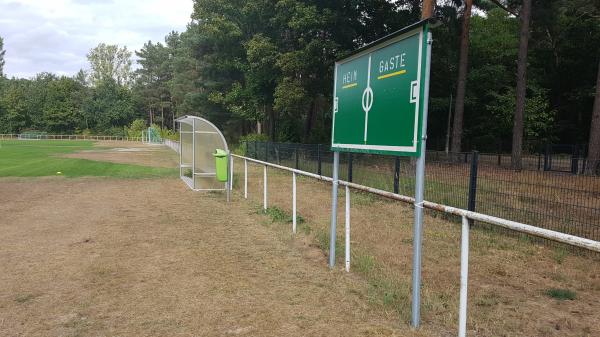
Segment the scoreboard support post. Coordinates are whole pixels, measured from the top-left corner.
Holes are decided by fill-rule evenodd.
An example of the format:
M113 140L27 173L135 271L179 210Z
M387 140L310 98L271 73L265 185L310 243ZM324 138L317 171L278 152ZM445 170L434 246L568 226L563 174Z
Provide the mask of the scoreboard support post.
M420 324L420 305L422 251L423 213L424 190L425 180L425 171L427 123L429 92L430 63L431 57L432 33L428 32L427 39L428 49L427 47L425 72L424 95L423 117L422 130L422 150L417 160L416 173L415 203L413 251L413 266L412 289L412 326L417 329Z

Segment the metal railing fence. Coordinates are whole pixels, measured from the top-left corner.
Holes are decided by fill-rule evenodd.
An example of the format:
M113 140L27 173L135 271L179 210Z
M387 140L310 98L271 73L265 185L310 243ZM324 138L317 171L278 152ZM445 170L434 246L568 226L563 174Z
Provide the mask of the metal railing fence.
M469 243L470 220L480 222L552 241L595 252L600 254L600 242L534 226L463 209L424 200L422 207L461 217L460 278L459 311L458 329L460 337L466 337L468 295ZM415 198L374 188L343 180L335 180L330 177L260 160L238 155L232 155L232 168L234 158L244 159L244 198L248 199L248 161L263 166L263 210L268 208L268 181L267 166L292 173L292 231L296 234L297 216L297 192L296 185L297 175L302 175L330 183L334 186L344 186L346 190L345 197L345 268L348 273L350 269L350 235L351 231L350 216L350 188L369 193L415 205ZM335 246L331 246L332 251L335 255Z
M577 160L577 174L544 170L544 158L540 156L524 156L523 169L519 171L510 170L510 156L474 152L458 153L446 153L442 151L427 151L425 199L437 203L482 213L539 227L594 240L600 240L600 176L580 173L587 161L581 158ZM398 194L414 196L415 160L411 158L351 153L343 153L340 157L340 176L347 181ZM331 177L332 153L326 145L260 142L246 142L244 149L247 157L271 163L290 167L319 175ZM565 167L574 163L573 158L567 158L561 162ZM557 167L558 159L554 157L552 166Z
M18 139L31 140L84 140L107 141L140 141L143 139L140 137L130 137L116 136L94 135L54 135L50 134L36 135L28 135L24 138L20 138L20 134L0 134L0 140Z

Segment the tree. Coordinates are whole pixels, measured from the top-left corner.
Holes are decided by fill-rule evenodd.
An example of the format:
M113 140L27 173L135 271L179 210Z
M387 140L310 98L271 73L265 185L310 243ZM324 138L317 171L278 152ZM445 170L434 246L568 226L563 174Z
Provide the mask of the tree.
M90 98L85 103L85 112L90 119L90 123L97 132L104 133L113 133L114 129L118 129L122 126L129 124L135 116L135 108L131 94L131 90L126 87L119 85L113 79L108 79L99 83L94 89Z
M529 32L532 0L523 0L523 4L519 14L520 20L519 50L517 64L516 102L515 115L514 113L513 128L512 146L511 165L514 170L521 170L522 165L523 131L524 127L523 123L526 97L527 83L526 74L527 76L527 60L529 37Z
M129 86L132 80L132 63L131 59L132 55L125 46L121 48L117 45L109 45L101 43L96 47L91 49L87 56L91 68L90 75L91 82L95 87L101 82L111 79L119 85Z
M473 0L465 0L464 7L461 36L457 84L453 126L452 143L451 148L452 152L460 152L461 150L463 129L463 123L467 74L468 64L469 42L469 35L471 11L472 10Z
M0 35L0 78L4 76L3 69L5 62L4 58L5 54L6 51L4 50L3 43L3 39Z
M66 77L62 77L57 80L53 81L48 84L46 98L43 105L43 113L42 117L45 125L45 130L52 133L73 133L77 127L81 118L80 112L81 110L80 102L76 99L78 93L82 88L74 79Z
M591 121L590 134L588 146L588 172L595 173L600 165L600 61L599 61L597 73L596 86L594 102Z

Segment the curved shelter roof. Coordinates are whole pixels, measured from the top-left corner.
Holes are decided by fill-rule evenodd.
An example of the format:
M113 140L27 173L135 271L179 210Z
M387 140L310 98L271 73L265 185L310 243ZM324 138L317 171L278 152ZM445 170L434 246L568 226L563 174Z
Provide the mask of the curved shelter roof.
M229 151L227 143L221 131L212 122L200 117L187 115L176 119L180 126L180 177L192 190L222 190L226 189L226 184L222 182L217 181L215 160L213 153L218 149Z

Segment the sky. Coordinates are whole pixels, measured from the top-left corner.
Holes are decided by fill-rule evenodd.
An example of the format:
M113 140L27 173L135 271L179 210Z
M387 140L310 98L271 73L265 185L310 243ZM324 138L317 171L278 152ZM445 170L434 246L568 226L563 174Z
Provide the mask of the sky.
M50 72L60 75L73 75L81 69L89 69L86 54L100 43L115 44L127 47L130 51L139 50L147 40L164 42L164 37L171 31L184 31L189 20L193 7L192 0L0 0L0 36L4 39L5 61L4 72L7 77L29 78L40 72Z

